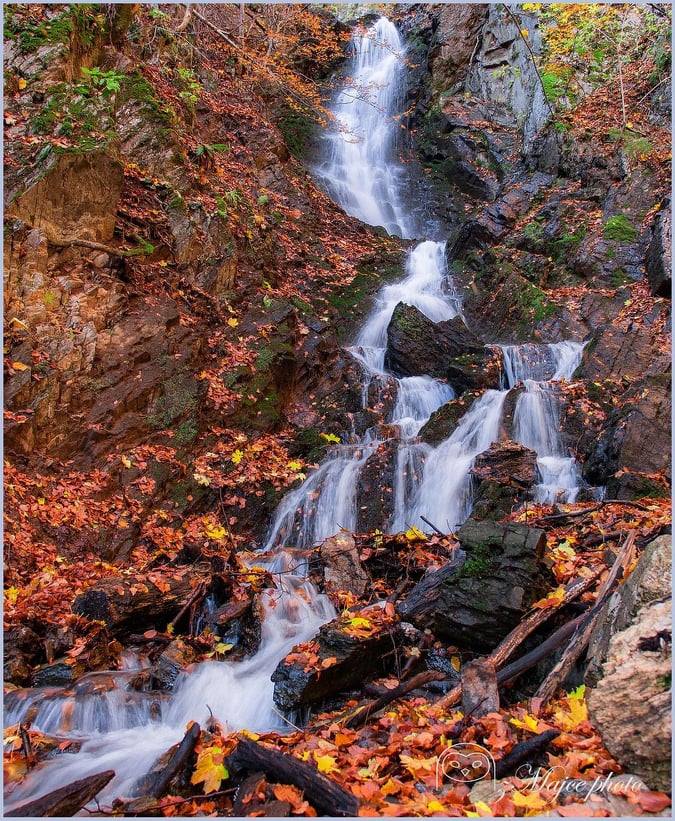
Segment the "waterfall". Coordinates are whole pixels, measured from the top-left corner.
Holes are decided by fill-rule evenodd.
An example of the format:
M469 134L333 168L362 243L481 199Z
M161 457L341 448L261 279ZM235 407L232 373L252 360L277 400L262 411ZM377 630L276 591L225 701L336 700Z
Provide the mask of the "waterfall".
M275 586L262 594L262 636L258 653L239 663L207 661L181 675L170 694L140 693L131 688L129 670L84 676L71 691L46 688L10 693L6 700L7 720L14 724L35 708L34 728L83 741L79 753L61 755L40 765L11 793L12 805L111 767L117 774L99 796L102 803L128 792L164 751L181 739L188 721L206 722L211 713L230 730L288 729L288 721L274 709L271 674L292 647L313 637L321 625L336 615L331 602L308 582L305 563L284 546L308 548L343 528L354 529L359 503L359 473L388 435L376 426L361 437L336 445L316 469L281 501L267 536L265 555L256 562L272 572ZM368 387L373 379L393 379L397 390L394 408L382 428L397 427L393 490L393 516L384 527L395 532L413 524L428 531L423 515L442 528L453 529L469 515L471 502L470 470L476 456L497 438L506 389L489 390L476 400L446 440L435 448L418 441L418 433L434 411L455 396L450 384L425 375L396 379L385 371L386 331L397 303L413 305L435 323L461 315L461 305L448 273L443 242L422 240L408 253L403 279L382 289L348 351L362 366L364 407L368 401ZM346 81L331 106L339 128L324 137L325 159L314 171L333 199L354 217L405 238L415 237L417 229L404 203L406 172L397 155L400 111L405 87L404 45L394 24L382 17L365 32L353 35ZM581 345L563 342L557 346L504 346L504 364L509 387L524 379L526 389L516 408L518 439L536 450L541 478L538 492L543 500L560 490L570 499L576 494L575 463L562 453L553 381L569 378L581 354Z
M569 341L544 345L531 344L502 346L504 369L507 383L510 389L520 382L524 383L524 392L519 396L514 413L514 436L517 441L536 452L539 481L535 489L535 500L545 503L557 501L572 502L576 500L580 489L580 474L576 460L564 451L560 430L560 407L556 382L570 379L580 362L584 344Z
M414 236L412 220L403 207L401 193L405 180L405 170L396 157L398 124L396 117L400 112L405 84L404 45L396 26L383 16L365 32L354 35L350 45L351 58L347 79L331 107L338 128L324 137L327 147L324 160L314 171L330 195L348 214L370 225L384 227L389 234L409 238Z

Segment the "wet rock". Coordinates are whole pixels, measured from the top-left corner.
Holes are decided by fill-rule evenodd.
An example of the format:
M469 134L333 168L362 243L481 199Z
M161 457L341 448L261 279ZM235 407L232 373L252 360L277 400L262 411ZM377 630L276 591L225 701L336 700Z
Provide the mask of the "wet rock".
M475 485L473 513L474 518L481 519L489 518L501 519L522 503L537 477L536 453L520 444L508 440L491 444L489 448L478 456L471 471Z
M635 568L626 582L616 590L604 607L591 637L587 653L587 664L585 681L588 686L594 686L602 677L602 666L607 657L609 645L613 636L629 626L640 608L652 602L670 596L672 584L672 536L660 536L646 547Z
M362 532L369 532L382 527L391 517L394 505L393 492L394 474L397 452L397 442L392 439L380 444L373 455L364 463L358 478L357 489L355 498L364 502L357 510L357 531Z
M671 791L671 636L672 630L671 599L663 601L656 601L646 605L639 610L632 625L611 638L600 681L587 695L589 716L601 735L603 743L624 768L639 775L651 789Z
M385 670L387 661L386 653L392 648L392 642L403 638L393 625L383 629L376 629L372 635L365 637L351 635L345 631L345 627L339 618L322 627L313 641L294 648L288 656L279 663L271 678L274 683L274 701L281 710L289 711L321 701L341 691L362 683L374 675ZM367 619L368 610L358 613Z
M448 379L458 392L473 388L484 387L497 384L499 376L499 366L491 351L483 346L480 341L467 327L462 318L458 316L446 321L434 323L415 307L399 303L394 310L387 334L386 366L398 376L428 375Z
M646 375L658 375L669 371L670 355L659 343L663 342L662 332L657 328L661 313L658 308L646 314L639 323L632 322L626 323L611 322L596 329L584 350L581 363L574 377L596 381L608 378L640 378Z
M425 442L434 445L438 444L448 438L453 432L462 416L468 411L475 400L480 396L482 392L467 391L460 397L450 401L443 405L432 414L419 433L420 438Z
M42 645L39 637L31 628L25 625L19 625L3 632L3 658L4 680L19 685L25 685L30 682L33 664L38 661L42 651Z
M319 548L320 555L324 565L324 578L328 589L339 591L349 591L358 596L363 595L369 582L369 576L364 570L360 562L357 548L353 536L347 532L341 532L323 542Z
M76 671L74 666L65 662L55 662L55 663L42 666L33 672L32 681L32 686L36 687L67 686L74 684L79 671Z
M181 638L177 638L171 642L159 656L152 670L153 689L171 690L180 674L197 659L197 654L194 649Z
M592 485L606 485L610 498L628 499L643 496L662 496L668 494L661 483L655 481L652 475L663 471L668 478L670 471L669 447L671 432L671 383L669 373L656 377L649 377L633 386L622 395L619 406L609 414L606 425L595 441L593 449L586 459L583 471L584 478Z
M548 584L541 561L546 540L544 531L512 523L502 525L494 522L469 519L457 533L462 550L452 561L439 570L428 573L397 607L401 617L421 627L430 627L437 636L460 646L490 650L518 623L534 601L539 598Z
M668 197L663 203L654 221L651 240L648 250L646 260L647 274L651 291L655 296L670 297L672 289L671 275L672 261L671 201Z
M118 161L102 150L80 154L62 154L52 164L50 168L33 182L27 183L26 189L10 204L8 214L42 230L50 240L55 240L74 237L99 241L111 240L114 231L116 207L121 193L123 181L123 167Z
M442 6L437 15L437 25L434 35L435 46L431 63L431 77L433 87L441 92L449 89L462 80L466 75L480 29L484 23L488 9L481 5L459 4Z

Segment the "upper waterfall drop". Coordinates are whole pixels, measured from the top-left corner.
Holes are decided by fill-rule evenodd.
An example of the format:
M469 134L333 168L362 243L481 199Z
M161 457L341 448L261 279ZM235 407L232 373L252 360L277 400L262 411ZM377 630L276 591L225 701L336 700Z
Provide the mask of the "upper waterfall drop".
M351 58L347 73L349 79L337 94L331 106L336 123L336 129L324 137L328 149L324 160L315 169L315 174L333 199L350 215L370 225L384 227L389 234L409 239L416 237L413 221L401 202L401 190L405 180L405 170L396 156L400 128L397 119L402 103L405 84L404 44L396 26L385 17L380 17L367 31L354 35L350 46Z

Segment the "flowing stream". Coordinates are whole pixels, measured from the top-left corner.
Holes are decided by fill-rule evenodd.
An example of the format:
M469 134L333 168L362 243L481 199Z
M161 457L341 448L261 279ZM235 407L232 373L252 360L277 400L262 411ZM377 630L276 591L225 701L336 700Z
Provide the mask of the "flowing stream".
M325 137L324 161L314 170L320 182L344 210L368 224L384 227L391 234L420 240L407 255L404 279L381 290L369 315L348 351L362 366L364 408L373 379L393 382L397 394L390 417L364 434L336 446L320 466L281 501L268 534L263 562L274 575L276 586L263 594L262 642L257 654L240 663L208 661L179 676L171 694L143 693L129 687L135 669L85 675L72 690L48 688L15 691L6 697L6 725L20 721L30 708L35 729L80 741L81 750L44 763L13 791L9 803L15 805L90 774L113 768L117 775L98 797L102 803L131 793L135 782L168 747L180 740L190 719L204 724L211 713L229 729L264 730L289 726L273 705L271 674L293 645L311 638L336 613L328 598L312 587L297 556L284 547L307 548L344 528L353 530L357 523L358 477L367 461L384 441L396 442L392 515L382 528L395 532L413 524L428 531L421 515L450 530L467 518L471 508L470 469L476 456L498 438L502 408L508 389L522 381L526 387L515 408L517 439L537 452L540 479L538 499L574 499L579 488L575 461L562 452L554 380L569 378L580 358L581 344L503 346L507 389L486 391L471 407L448 439L435 448L418 441L417 434L433 412L455 396L450 384L424 375L398 379L385 370L387 327L399 301L415 306L434 322L461 315L461 306L447 269L444 243L420 238L423 232L405 205L406 170L397 155L400 110L405 88L404 46L395 25L382 16L367 32L354 34L345 82L332 107L340 129ZM396 438L380 431L397 427Z

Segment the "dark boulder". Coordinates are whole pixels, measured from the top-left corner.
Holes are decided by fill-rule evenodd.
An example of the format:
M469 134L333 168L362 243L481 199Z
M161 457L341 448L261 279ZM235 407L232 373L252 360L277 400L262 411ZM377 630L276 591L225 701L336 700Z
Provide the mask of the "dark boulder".
M360 471L357 486L356 499L362 502L357 511L357 525L356 529L360 532L369 532L378 528L382 529L393 513L393 488L397 449L395 440L391 439L381 443L372 455L368 458Z
M499 379L499 363L497 357L469 330L461 317L457 316L450 320L434 323L415 307L399 303L394 310L387 332L387 347L385 365L398 376L430 375L441 378L447 378L459 393L473 388L495 386Z
M475 400L480 396L482 392L472 391L467 391L460 397L447 402L435 411L419 432L420 439L430 444L436 445L448 438L453 432L462 416L468 411Z
M672 286L671 278L672 256L672 246L671 201L669 197L661 204L661 209L657 214L653 224L651 241L647 252L646 263L649 284L652 293L657 296L670 297Z
M363 630L351 631L350 620L340 617L323 626L313 641L297 646L279 663L271 678L274 683L274 701L280 709L288 711L324 700L343 690L359 685L372 676L385 670L387 654L402 637L392 620L387 626L373 626L373 630L366 636ZM371 625L368 610L358 614L361 620Z
M509 440L494 443L485 451L478 456L471 471L475 484L473 517L477 519L501 519L522 503L537 477L536 453L520 444Z
M430 627L437 636L461 647L489 651L521 620L534 601L538 600L550 585L541 561L546 540L545 531L513 523L503 524L469 519L456 534L462 548L452 561L438 570L426 574L398 607L401 617L421 627Z

